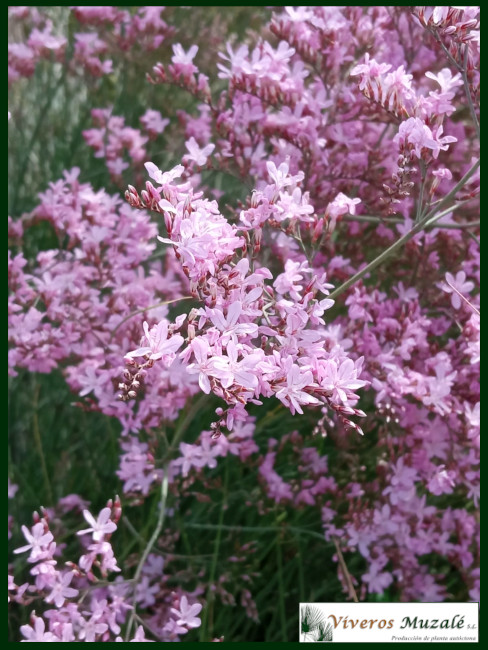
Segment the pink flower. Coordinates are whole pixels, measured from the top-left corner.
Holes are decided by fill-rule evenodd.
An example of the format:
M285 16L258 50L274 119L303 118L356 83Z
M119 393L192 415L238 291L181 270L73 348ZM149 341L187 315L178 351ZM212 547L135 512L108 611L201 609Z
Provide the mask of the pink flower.
M198 337L191 341L189 348L193 351L195 358L195 362L188 365L186 369L189 374L199 374L198 382L201 389L204 393L209 394L211 390L210 382L208 377L211 373L212 366L208 358L210 351L209 345L205 338L201 337ZM185 354L185 350L182 354Z
M14 553L18 554L30 550L31 552L27 561L34 562L52 557L52 555L55 545L50 544L52 543L54 538L51 532L47 530L45 524L41 522L39 522L33 525L31 532L25 525L21 527L23 533L28 543L28 544L14 550Z
M105 390L107 385L106 378L102 375L92 366L89 365L84 368L84 374L79 374L77 378L82 387L79 393L81 397L85 396L93 391L96 396L100 396L103 391Z
M358 379L358 370L354 363L351 359L346 359L338 365L335 359L330 359L324 366L325 375L320 383L322 387L333 392L334 398L344 403L347 402L351 392L364 386L367 382Z
M440 168L437 170L433 170L432 172L433 176L441 180L445 179L446 180L451 180L452 178L452 174L450 170L445 168ZM445 217L449 217L453 214L451 213ZM447 219L444 219L443 223L446 223Z
M451 303L454 309L459 310L463 301L462 298L472 290L475 286L472 281L466 281L466 273L463 271L459 271L455 277L449 272L446 273L445 278L447 284L443 284L439 285L443 291L451 295Z
M259 469L259 474L266 482L266 489L268 496L278 502L293 499L293 492L291 486L283 480L281 476L274 470L274 465L277 453L269 451L266 455Z
M173 45L173 53L172 62L176 64L191 65L195 56L197 53L199 48L195 45L192 45L187 53L186 53L180 43L178 43Z
M133 639L130 640L130 642L155 642L151 640L146 638L145 635L143 626L139 626L135 634Z
M291 21L299 23L309 21L313 18L313 11L307 7L301 6L295 8L290 6L286 6L285 10Z
M15 495L18 489L18 485L10 482L10 478L8 478L8 498L13 498Z
M155 360L163 358L168 364L174 360L176 351L180 348L184 341L183 337L179 334L175 334L168 339L168 321L164 319L159 323L153 326L150 331L146 320L143 325L145 336L141 342L147 341L147 346L141 347L127 354L126 357L130 358L143 356L147 356L151 359Z
M449 68L444 68L437 74L430 72L431 71L426 72L425 76L435 81L439 84L442 93L446 93L458 86L463 86L461 75L458 71L453 77L452 72Z
M106 161L107 168L112 175L116 177L121 176L124 171L129 168L129 164L120 157L116 157L114 159Z
M194 468L201 469L206 466L212 469L217 467L216 452L216 448L211 439L205 437L197 444L192 445L185 443L180 443L180 448L181 456L174 461L176 467L181 466L181 472L183 477L187 476L190 470Z
M452 493L455 483L454 476L454 472L446 470L445 465L439 465L435 474L430 479L427 486L429 491L433 494L438 496L442 494L448 494Z
M45 621L40 617L36 617L34 614L33 619L33 626L27 625L20 626L20 631L25 638L24 642L56 642L60 640L53 634L45 631Z
M37 589L40 590L54 587L58 574L56 567L56 560L45 560L35 565L30 571L31 575L36 576L35 583Z
M140 119L140 121L144 126L149 133L154 134L158 134L162 133L170 121L166 118L163 118L160 112L156 110L152 110L148 109L145 113Z
M202 166L206 164L208 157L213 151L215 148L215 144L207 144L204 148L200 148L194 137L191 137L185 144L186 147L189 153L183 156L183 161L194 161L198 166Z
M287 363L288 369L286 377L286 385L280 388L276 392L276 397L290 408L292 415L296 412L303 414L301 405L316 404L320 404L319 400L303 390L303 388L308 387L313 383L313 375L311 371L302 371L300 367L293 363L290 357Z
M198 628L201 624L201 620L197 616L202 609L202 605L198 603L189 606L187 597L183 595L180 600L179 609L171 608L171 612L176 618L176 624L179 626L185 626L189 628Z
M252 353L244 356L241 360L238 360L240 351L237 345L232 340L227 343L226 355L214 356L210 359L211 367L210 373L221 381L223 388L228 388L234 384L248 390L254 391L258 384L257 369L259 362L263 359L264 355L263 351L259 349Z
M86 572L90 571L95 560L98 560L102 575L105 576L112 572L119 572L120 568L117 566L116 561L111 544L108 542L103 540L87 546L90 552L81 556L79 562L79 566Z
M269 161L266 164L267 169L270 177L275 184L277 191L279 191L286 186L291 185L293 181L289 175L289 167L287 163L281 163L277 169L275 162Z
M230 63L230 69L219 63L216 65L220 71L218 74L218 78L231 78L235 71L240 69L247 64L249 49L247 45L240 45L235 53L229 43L227 43L226 48L228 56L220 52L219 56Z
M422 149L428 148L434 150L437 146L430 128L419 118L411 117L400 124L398 134L395 136L394 141L411 144L418 158L421 158Z
M309 192L302 193L301 188L295 188L291 194L283 192L280 193L280 199L277 206L279 212L276 216L278 221L283 221L286 219L293 221L297 220L303 223L309 223L314 222L314 207L309 202Z
M112 533L117 529L117 525L114 522L110 520L111 512L110 508L106 507L101 510L96 521L88 510L83 510L83 515L86 520L92 527L77 532L78 535L83 535L88 533L92 533L92 539L98 542L103 540L104 536Z
M149 177L154 180L162 186L172 183L175 179L180 178L184 170L184 165L177 165L172 169L168 171L163 173L154 163L150 162L146 162L144 165L148 173Z
M100 622L101 616L101 612L96 612L88 619L82 618L79 622L81 627L79 634L78 633L79 640L84 640L87 642L95 642L97 636L102 634L108 630L108 626L105 622Z
M273 285L278 292L283 295L287 293L296 301L301 301L301 296L300 292L303 290L303 281L306 276L305 274L310 274L311 270L307 261L298 262L288 259L285 264L284 273L278 275L273 284Z
M239 301L234 301L227 309L227 315L226 317L220 309L207 310L212 322L222 334L221 339L222 344L226 345L229 340L239 336L249 335L253 338L258 332L258 325L254 323L239 322L243 313L242 303Z
M66 598L72 598L78 595L79 591L76 589L69 587L74 574L71 572L65 572L67 573L57 575L57 580L50 594L44 599L48 603L53 602L57 608L61 608L63 605Z
M377 566L373 563L372 563L368 572L363 574L362 578L365 583L368 584L369 593L374 593L381 594L390 586L393 581L393 577L391 573L387 572L379 572Z
M421 158L426 149L432 150L432 157L437 158L439 154L440 150L448 150L448 144L458 140L453 136L447 136L441 137L443 130L442 124L434 132L418 117L411 117L400 124L398 134L394 137L394 141L404 145L408 143L418 158Z
M380 78L380 77L391 69L391 64L383 63L379 63L374 59L370 59L369 53L366 53L364 63L358 65L353 68L350 73L351 76L361 75L361 78L359 88L361 90L365 89L370 79Z
M328 204L325 214L325 218L329 220L328 228L330 232L334 231L338 218L344 215L349 214L353 215L356 214L356 205L361 204L361 199L357 198L351 199L341 192L336 195L336 196L332 202Z

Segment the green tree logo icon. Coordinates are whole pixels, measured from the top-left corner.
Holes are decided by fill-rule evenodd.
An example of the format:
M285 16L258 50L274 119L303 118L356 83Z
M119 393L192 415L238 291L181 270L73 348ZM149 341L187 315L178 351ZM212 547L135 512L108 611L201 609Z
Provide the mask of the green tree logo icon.
M326 622L326 618L323 612L317 607L309 605L301 606L301 619L300 632L302 636L302 641L317 642L333 642L333 628L331 624Z

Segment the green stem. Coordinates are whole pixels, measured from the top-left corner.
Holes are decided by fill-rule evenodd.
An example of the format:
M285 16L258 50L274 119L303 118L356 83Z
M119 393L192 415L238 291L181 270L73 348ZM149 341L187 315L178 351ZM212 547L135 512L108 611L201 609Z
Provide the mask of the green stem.
M472 233L468 231L467 234L477 245L479 249L480 247L480 242L473 233Z
M426 227L432 225L446 214L446 212L439 213L439 209L444 208L446 205L467 182L474 174L480 166L480 159L478 159L464 176L446 196L434 207L407 233L395 242L376 258L371 262L332 292L327 298L334 299L349 288L385 261L385 260ZM453 209L450 206L449 210Z
M426 176L427 168L423 160L419 160L419 164L421 172L421 182L419 198L418 197L417 212L415 222L417 223L421 221L422 213L423 197L424 193Z
M386 218L369 215L344 215L342 220L368 223L390 225L404 223L404 218L394 218L390 217ZM437 224L436 228L445 229L451 229L453 230L475 228L480 226L480 220L476 220L471 222L459 223L455 223ZM462 206L468 202L467 200L460 202L444 211L443 210L442 217ZM425 228L429 228L428 224Z
M219 553L222 535L222 532L225 528L223 524L224 514L226 507L227 500L228 470L228 461L225 464L225 472L223 498L219 515L219 520L217 526L217 532L214 544L214 549L209 577L207 593L207 602L202 619L200 634L200 642L205 642L207 636L212 638L213 628L211 615L213 611L214 594L211 589L215 579L216 572Z
M480 225L480 220L475 220L477 221L467 222L460 224L455 223L451 224L438 224L437 227L444 229L451 229L455 230L462 229L467 229L481 226ZM425 227L427 228L430 226L428 225Z
M297 541L298 545L298 552L297 556L299 573L299 594L300 602L305 602L305 584L304 575L303 558L302 554L303 550L303 546L302 542L299 536Z
M66 73L64 69L53 89L48 94L46 100L40 110L38 119L30 138L28 142L24 147L24 155L17 174L17 178L22 180L17 182L10 213L13 216L17 214L17 205L19 198L19 193L22 188L25 188L24 180L27 173L27 169L34 144L41 129L43 123L48 114L48 111L58 91L65 80Z
M45 488L50 505L53 505L53 495L45 458L40 431L38 417L38 404L40 387L37 383L34 390L33 428L34 439L37 451L39 455Z
M123 319L112 329L110 333L111 337L113 337L116 331L126 322L130 319L137 315L156 308L185 300L192 299L192 296L186 296L175 299L164 301L158 303L147 307L136 310Z
M480 125L477 117L475 108L472 99L472 97L467 76L468 52L468 44L465 44L464 59L463 65L461 68L461 72L463 80L466 95L470 111L475 127L477 134L478 139L480 139Z
M233 532L256 533L258 534L283 532L283 527L275 526L240 526L224 525L220 526L213 524L208 524L188 522L189 523L185 523L185 527L200 530L218 530L219 528L225 531ZM324 535L311 530L292 526L287 526L286 529L287 530L298 535L306 535L317 539L323 542L325 542Z
M309 266L312 266L313 259L311 257L309 252L303 242L299 226L298 225L297 233L294 237L295 239L299 244L309 264Z
M349 595L353 601L357 603L359 602L353 583L351 576L349 572L346 564L337 538L335 536L332 538L335 546L338 560L344 578L348 587Z
M286 614L284 596L283 567L283 563L282 552L279 535L278 534L276 543L277 547L277 562L278 582L279 586L278 590L279 596L279 603L280 619L282 639L283 642L287 642L286 619Z
M168 474L169 468L167 463L163 470L164 473L161 485L161 493L160 510L156 527L148 543L145 548L137 567L133 581L133 589L134 589L132 606L133 608L129 620L125 637L125 642L129 641L132 628L136 615L137 600L136 602L137 587L145 563L150 552L157 540L161 532L163 525L165 516L169 479Z
M171 459L171 455L178 445L181 439L196 415L200 412L204 403L208 401L209 397L205 394L201 394L197 400L193 405L177 429L169 447L168 448L165 454L165 458L168 463Z
M156 527L142 555L137 567L133 582L134 593L133 598L133 609L130 616L125 637L126 643L129 639L136 614L136 590L141 574L143 567L150 552L157 540L161 531L164 521L168 489L169 479L168 475L170 458L172 452L177 446L179 441L191 423L196 413L200 410L202 401L208 397L204 394L192 407L178 427L172 442L166 454L166 458L163 469L163 480L161 486L161 498L159 515Z

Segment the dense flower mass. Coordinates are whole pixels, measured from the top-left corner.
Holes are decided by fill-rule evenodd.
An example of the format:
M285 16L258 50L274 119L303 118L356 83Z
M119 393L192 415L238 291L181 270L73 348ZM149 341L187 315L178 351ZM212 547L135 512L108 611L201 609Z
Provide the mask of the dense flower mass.
M479 601L479 362L480 358L479 149L479 7L323 7L243 8L261 17L248 32L229 35L219 18L194 38L184 30L190 8L137 7L70 7L70 34L42 8L10 7L11 32L24 38L9 44L9 82L15 91L46 68L65 79L83 83L99 104L86 104L71 143L73 153L83 140L98 172L71 163L39 195L9 217L9 372L19 392L27 376L62 375L84 415L98 414L120 431L117 481L124 505L99 493L98 516L80 494L50 500L29 527L9 516L9 535L15 542L9 573L9 601L28 615L18 618L16 641L138 641L221 640L219 607L239 605L258 638L274 615L257 606L260 590L266 593L267 534L276 536L277 590L281 590L281 641L287 641L285 609L307 599L304 578L335 566L337 587L330 599L413 601ZM301 577L288 585L296 601L284 602L283 553ZM192 547L191 535L212 534L210 553ZM10 128L19 128L19 114L11 106ZM122 522L133 537L117 542ZM303 559L303 543L321 545ZM21 495L9 478L9 499Z

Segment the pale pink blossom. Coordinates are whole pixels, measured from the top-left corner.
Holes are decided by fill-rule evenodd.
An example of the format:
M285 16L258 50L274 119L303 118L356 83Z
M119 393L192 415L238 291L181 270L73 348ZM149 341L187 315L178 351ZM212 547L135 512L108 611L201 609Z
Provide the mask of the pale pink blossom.
M199 166L203 166L206 164L208 157L213 151L215 149L215 145L210 143L201 149L193 136L185 144L185 145L189 153L183 156L183 161L191 161L195 162Z
M175 354L184 342L183 336L175 334L168 338L168 331L169 323L164 319L150 329L146 320L143 324L145 335L142 342L148 344L126 354L126 358L131 358L143 356L147 356L149 359L156 360L163 358L167 364L175 358Z
M50 594L45 599L47 603L53 603L57 608L61 608L67 598L73 598L78 595L79 591L69 586L74 576L73 572L66 572L63 574L58 573L56 582L54 585Z
M79 621L81 630L80 628L78 635L79 640L89 642L95 642L98 636L104 633L108 630L108 626L105 622L101 621L102 614L100 613L95 613L88 619L83 618Z
M179 609L171 608L171 612L176 618L177 625L181 626L185 626L188 628L195 628L200 627L201 621L198 615L202 609L202 605L199 603L194 603L193 605L189 605L187 597L183 595L180 600Z
M162 186L169 184L176 179L181 177L184 170L184 165L177 165L169 171L163 173L154 163L150 162L146 162L144 165L150 177Z
M363 380L358 379L358 370L359 364L357 365L350 359L344 359L339 366L334 359L330 359L323 367L324 376L321 380L320 385L324 388L331 391L334 397L345 404L353 391L364 386L367 383Z
M287 363L288 369L286 376L286 384L276 391L276 397L291 409L292 415L296 412L303 414L302 405L319 404L319 400L303 390L308 387L313 390L313 375L311 371L302 371L299 366L292 363Z
M454 276L448 272L446 273L445 278L446 282L438 286L446 293L451 294L451 304L454 309L459 310L464 302L463 297L467 300L469 300L469 294L474 287L474 283L470 280L466 281L466 274L464 271L460 271Z
M177 43L172 46L173 48L173 53L172 62L176 64L181 64L185 65L192 64L193 60L199 49L197 45L192 45L188 51L189 52L185 52L181 44Z
M111 534L117 529L117 525L112 521L110 520L111 514L111 509L107 507L102 509L96 520L88 510L83 510L83 515L86 521L90 524L90 528L81 530L76 533L79 535L83 535L88 533L92 533L92 539L98 542L103 540L105 536Z
M52 542L54 538L51 532L48 530L43 522L37 522L30 531L26 526L22 525L21 529L28 543L27 545L14 549L14 553L18 554L30 550L29 562L36 562L40 560L52 558L53 548Z
M20 627L20 631L25 638L21 642L56 642L60 640L55 635L50 632L45 631L45 622L43 618L33 615L33 625L24 625Z
M430 478L427 486L430 492L435 495L447 494L452 493L454 486L455 488L454 472L447 470L444 465L438 466L434 475Z
M166 118L163 118L160 112L156 110L148 109L140 119L140 121L149 133L158 134L162 133L168 125L170 121Z

